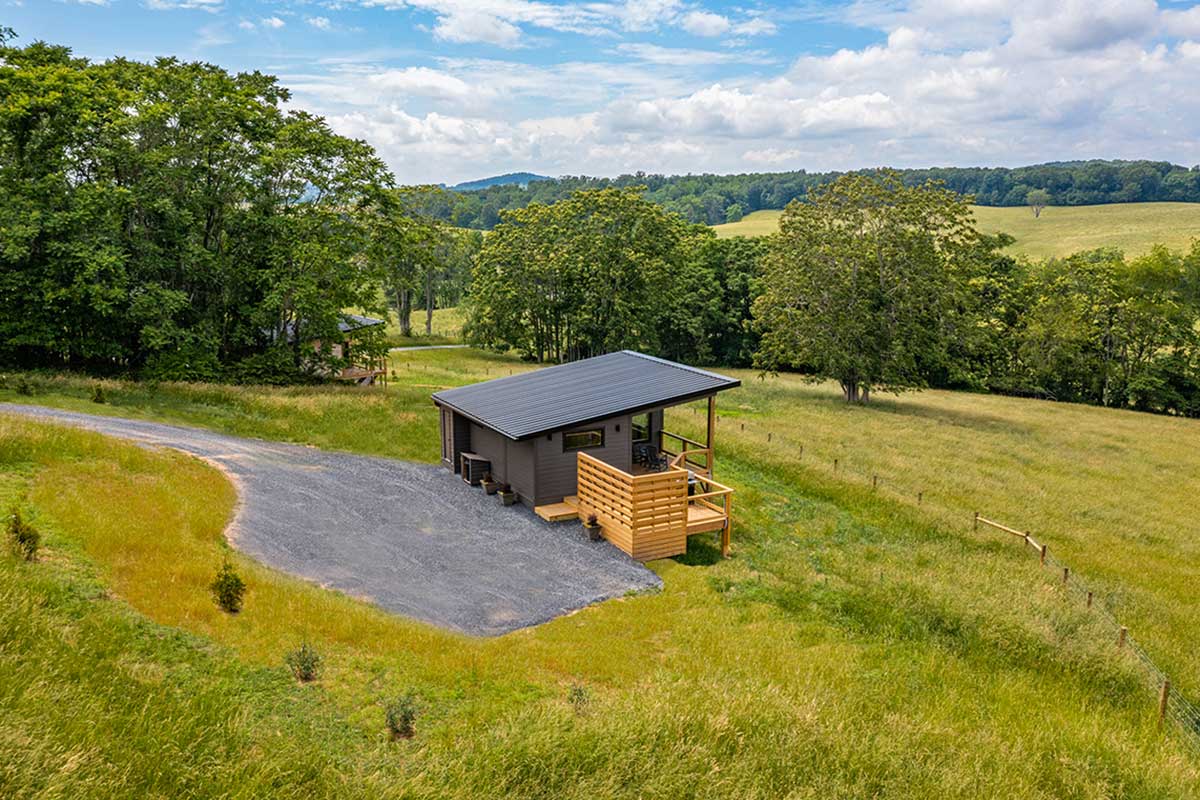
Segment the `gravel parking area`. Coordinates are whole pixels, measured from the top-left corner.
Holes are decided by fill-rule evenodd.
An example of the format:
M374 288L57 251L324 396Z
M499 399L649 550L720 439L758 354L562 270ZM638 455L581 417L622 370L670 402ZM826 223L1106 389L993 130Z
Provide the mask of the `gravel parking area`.
M237 484L242 505L227 534L234 547L273 567L376 604L387 610L468 634L491 636L534 625L602 600L662 585L657 575L606 542L590 543L578 525L545 523L523 506L506 507L441 467L325 451L307 447L229 436L200 429L6 403L0 410L79 426L147 445L173 448L202 457L224 469Z

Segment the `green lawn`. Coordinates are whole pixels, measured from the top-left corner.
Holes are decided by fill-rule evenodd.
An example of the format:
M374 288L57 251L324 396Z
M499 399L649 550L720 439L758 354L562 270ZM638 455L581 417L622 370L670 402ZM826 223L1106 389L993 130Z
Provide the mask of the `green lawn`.
M1200 771L1174 731L1156 733L1153 697L1095 620L1008 537L970 530L973 509L1032 530L1098 590L1186 694L1200 695L1200 663L1193 646L1199 547L1191 517L1191 477L1200 472L1196 422L1019 399L932 392L847 409L831 387L745 373L745 387L721 397L716 476L737 488L734 558L721 562L709 537L694 539L688 556L654 563L665 590L614 601L499 639L472 640L391 615L232 556L250 585L245 611L233 618L216 611L205 589L224 553L220 531L235 501L232 489L213 469L181 455L110 444L93 435L0 416L0 503L19 497L48 536L49 552L35 565L0 558L0 749L22 755L0 762L0 796L227 795L423 797L1080 797L1198 797ZM397 376L388 389L276 389L106 383L107 405L89 403L91 381L73 377L38 377L33 398L0 388L0 398L181 422L325 447L433 461L438 443L430 391L531 367L475 351L431 351L393 355ZM411 688L423 707L415 740L389 743L382 731L383 704ZM306 638L326 656L326 674L315 686L296 686L280 666L283 653ZM702 417L686 408L670 412L668 427L697 434ZM574 683L591 699L577 712L566 699Z
M1194 238L1200 238L1200 203L1130 203L1076 207L1048 207L1037 217L1026 207L973 207L980 229L988 233L1007 232L1017 240L1010 250L1034 258L1061 256L1098 247L1116 247L1131 255L1144 254L1155 244L1164 244L1173 249L1187 249ZM773 233L778 227L779 211L759 211L751 214L738 223L714 226L719 236L758 236Z

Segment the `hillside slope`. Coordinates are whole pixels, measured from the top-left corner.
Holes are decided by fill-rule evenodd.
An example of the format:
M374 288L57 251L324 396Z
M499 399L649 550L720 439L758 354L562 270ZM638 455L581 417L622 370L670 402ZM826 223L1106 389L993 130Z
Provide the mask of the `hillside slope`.
M1010 537L970 529L974 509L1035 532L1121 617L1185 695L1196 696L1200 665L1192 646L1200 556L1190 512L1198 422L1017 399L934 391L847 408L832 387L742 372L744 387L720 399L716 471L737 489L734 559L721 561L709 537L696 537L686 557L654 563L665 590L609 602L503 638L475 640L436 630L233 557L251 587L244 612L231 618L215 610L206 586L223 555L217 527L233 500L213 471L182 456L158 454L0 416L0 503L21 497L50 538L44 561L0 569L0 612L10 633L0 650L0 670L19 677L0 692L0 746L24 756L0 772L0 794L24 797L51 783L65 796L186 795L210 776L221 792L286 797L928 797L1198 797L1200 771L1175 730L1156 732L1153 695L1096 619ZM426 351L393 358L398 378L385 390L229 387L104 382L109 404L92 404L88 380L34 378L32 402L202 424L234 432L429 461L437 459L436 413L428 392L531 367L502 357L468 351ZM383 705L410 689L420 701L416 740L389 743L382 731ZM281 657L304 639L325 656L324 677L313 687L290 684ZM697 434L704 416L685 407L669 413L667 428ZM0 400L32 399L0 388Z
M1144 254L1155 244L1164 244L1174 249L1186 249L1194 238L1200 238L1200 203L1162 202L1070 207L1048 207L1036 219L1030 209L1022 207L972 207L980 229L988 233L1007 232L1017 240L1009 251L1035 258L1067 255L1081 250L1115 246L1130 255ZM769 234L777 230L780 211L758 211L735 223L713 226L719 236L757 236Z

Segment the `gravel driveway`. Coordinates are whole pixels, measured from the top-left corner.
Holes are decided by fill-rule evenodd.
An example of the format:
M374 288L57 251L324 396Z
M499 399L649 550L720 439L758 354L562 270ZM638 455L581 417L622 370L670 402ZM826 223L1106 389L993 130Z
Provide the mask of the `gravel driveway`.
M318 450L314 448L229 436L200 429L5 403L0 410L71 424L145 444L173 448L211 460L225 470L237 484L242 505L227 534L235 547L270 566L376 604L388 610L468 634L491 636L534 625L602 600L661 585L659 577L606 542L590 543L578 525L545 523L522 505L507 508L446 470L437 466Z

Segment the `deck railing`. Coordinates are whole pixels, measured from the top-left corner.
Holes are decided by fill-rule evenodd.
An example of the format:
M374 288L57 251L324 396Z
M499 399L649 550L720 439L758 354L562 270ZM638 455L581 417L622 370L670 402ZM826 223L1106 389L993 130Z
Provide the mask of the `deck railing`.
M686 553L688 503L686 471L672 470L635 476L585 453L580 452L577 461L577 492L579 513L582 520L595 513L604 537L637 560L648 560Z
M659 450L673 460L672 464L703 473L707 476L712 476L713 460L713 451L702 443L679 434L663 430L660 434Z

